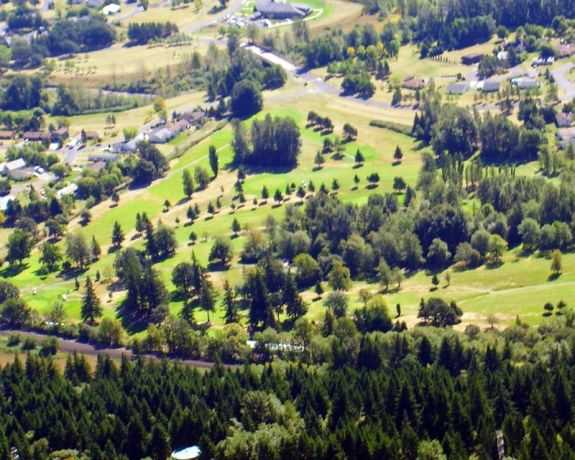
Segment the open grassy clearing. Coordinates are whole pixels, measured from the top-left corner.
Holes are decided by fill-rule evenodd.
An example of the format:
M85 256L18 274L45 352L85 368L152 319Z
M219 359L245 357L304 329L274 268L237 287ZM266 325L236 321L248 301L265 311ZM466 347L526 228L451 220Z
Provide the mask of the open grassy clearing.
M50 82L54 84L63 83L74 84L79 77L83 86L92 87L98 87L105 83L138 80L144 80L160 69L164 69L166 72L189 59L193 52L203 53L206 49L206 44L201 41L196 41L189 45L177 46L167 46L163 45L127 47L119 43L105 49L88 53L81 53L68 60L52 60L55 64L55 69L50 76Z

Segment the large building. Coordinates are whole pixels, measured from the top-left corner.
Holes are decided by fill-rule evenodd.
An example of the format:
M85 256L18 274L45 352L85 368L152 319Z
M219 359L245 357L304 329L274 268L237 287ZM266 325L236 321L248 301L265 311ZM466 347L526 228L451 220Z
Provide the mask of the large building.
M266 19L274 19L278 20L285 19L300 19L306 17L312 10L306 5L293 4L281 1L271 0L256 0L256 7L255 5L256 12Z

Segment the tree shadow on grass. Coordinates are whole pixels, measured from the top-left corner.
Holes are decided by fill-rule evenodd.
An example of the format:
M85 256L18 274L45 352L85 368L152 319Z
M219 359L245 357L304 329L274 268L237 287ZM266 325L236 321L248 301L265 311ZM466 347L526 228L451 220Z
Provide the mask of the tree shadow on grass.
M25 270L29 267L29 263L21 263L23 264L9 265L0 271L0 276L4 278L9 278L17 276L19 274Z

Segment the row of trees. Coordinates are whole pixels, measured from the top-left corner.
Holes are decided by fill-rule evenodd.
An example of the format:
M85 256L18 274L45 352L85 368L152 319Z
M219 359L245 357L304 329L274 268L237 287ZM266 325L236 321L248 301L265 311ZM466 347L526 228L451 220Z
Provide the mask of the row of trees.
M132 45L142 45L154 40L158 40L166 38L171 35L178 32L178 29L177 25L170 22L146 22L142 23L130 23L128 27L128 37Z

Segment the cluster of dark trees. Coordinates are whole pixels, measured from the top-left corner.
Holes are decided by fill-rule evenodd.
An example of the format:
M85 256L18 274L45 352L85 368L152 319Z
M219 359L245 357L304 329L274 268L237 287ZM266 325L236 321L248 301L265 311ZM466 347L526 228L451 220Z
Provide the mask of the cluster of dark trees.
M286 80L285 71L279 66L266 64L252 53L239 47L239 39L237 35L232 34L228 37L227 54L212 62L205 71L205 75L208 98L212 100L232 96L232 112L234 116L241 118L251 115L261 109L261 89L275 89L283 86ZM242 108L243 103L247 104L248 110ZM244 101L239 104L239 100Z
M326 352L332 357L331 366L320 371L314 367L295 365L228 370L218 367L206 373L173 364L122 360L120 366L100 355L93 370L81 356L69 355L62 375L52 360L31 355L0 370L0 457L9 458L16 453L23 460L67 456L136 460L146 457L163 460L176 448L199 444L203 458L244 460L273 459L428 459L481 457L497 458L497 430L505 437L505 454L521 460L569 458L575 454L575 441L572 436L574 405L572 387L575 380L572 320L570 326L551 326L539 333L519 323L500 335L485 337L471 326L466 336L432 330L397 333L359 333L348 319L336 319ZM530 355L520 352L524 343L530 343ZM300 359L314 347L307 346Z
M6 19L9 29L13 31L17 31L21 29L27 29L36 30L47 25L47 22L42 17L38 10L30 8L24 4L21 4L10 13Z
M132 177L134 185L141 186L149 185L153 181L163 176L169 167L168 161L155 145L148 142L139 142L137 149L137 154L126 161L124 165L126 175Z
M299 128L293 119L289 117L273 117L269 114L262 120L256 120L252 121L250 136L246 134L245 129L241 123L235 123L233 146L234 150L234 162L238 165L245 165L254 167L275 168L294 168L297 164L297 160L301 146L301 140Z
M3 110L17 111L33 109L41 106L44 100L43 91L43 85L42 80L38 77L29 77L22 75L16 75L11 80L3 82L6 84L1 101L1 106Z
M142 23L130 23L128 29L128 37L132 45L142 45L154 40L160 40L178 32L178 29L177 25L170 22L146 22Z
M514 164L537 160L542 146L547 142L544 131L545 124L553 120L554 116L553 109L544 107L536 99L528 98L522 99L519 105L519 119L524 123L518 126L502 114L493 115L488 113L481 117L464 108L458 107L452 104L442 104L439 96L432 87L429 91L425 91L420 100L420 111L415 117L412 131L414 136L426 144L430 144L438 156L447 155L454 158L469 159L478 149L481 161L487 164Z
M24 40L15 39L11 47L15 65L19 68L40 66L46 56L58 56L86 51L93 51L111 46L116 38L115 31L102 16L83 16L82 20L64 19L58 20L46 31L40 34L29 43Z
M355 73L352 73L345 76L342 82L342 89L345 94L356 94L363 98L370 98L375 92L375 87L371 80L370 75L366 72L359 72Z

